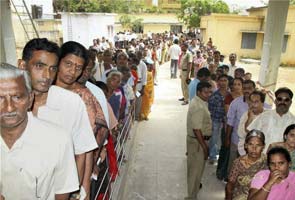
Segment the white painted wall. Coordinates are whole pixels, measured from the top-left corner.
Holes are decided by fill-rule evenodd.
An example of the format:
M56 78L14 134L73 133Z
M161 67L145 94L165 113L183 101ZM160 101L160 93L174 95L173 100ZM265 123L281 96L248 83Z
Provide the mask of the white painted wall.
M100 38L104 36L106 38L113 42L113 38L115 33L114 28L115 22L115 18L116 14L98 13L62 13L62 22L63 38L64 42L71 41L71 40L76 41L82 44L87 48L92 45L93 38ZM113 27L113 31L110 30L111 27Z
M25 0L25 2L30 12L31 13L32 13L31 9L31 5L35 5L39 6L41 5L43 9L43 14L42 18L47 19L52 19L53 17L53 0ZM22 0L13 0L13 2L17 5L23 5L23 4ZM18 8L16 9L20 9L22 8Z

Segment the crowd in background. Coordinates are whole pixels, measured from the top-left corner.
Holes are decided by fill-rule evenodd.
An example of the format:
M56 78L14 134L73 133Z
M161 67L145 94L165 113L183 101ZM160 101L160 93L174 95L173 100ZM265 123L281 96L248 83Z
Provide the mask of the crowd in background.
M295 118L289 111L294 93L289 88L280 88L274 93L257 86L249 72L236 64L237 56L234 52L228 56L228 63L210 38L205 44L198 35L192 32L180 34L169 32L155 34L149 32L146 36L129 33L117 33L113 43L105 38L93 39L93 44L87 49L78 42L70 41L60 46L44 38L30 40L24 48L22 57L18 63L18 68L5 63L0 65L1 144L2 154L4 160L1 183L1 199L69 199L102 199L108 191L107 185L99 186L104 180L102 176L106 170L112 175L108 178L114 181L118 173L117 156L124 160L124 155L117 155L114 147L120 140L118 136L129 116L134 116L137 121L148 120L154 100L154 89L159 83L158 75L161 65L170 60L170 74L166 75L172 79L181 78L180 86L183 96L180 100L184 106L189 104L187 119L187 147L188 199L197 199L206 160L211 164L217 164L216 175L217 179L227 182L225 199L282 199L278 193L284 191L285 199L293 199L295 189L294 175L295 157ZM274 110L264 101L267 94L273 99L275 106ZM25 178L14 179L16 173ZM12 192L11 188L17 186L18 192ZM45 133L41 136L34 138L38 133Z
M292 101L293 93L289 88L283 87L274 92L262 87L259 83L252 80L252 74L237 64L237 55L233 52L227 57L220 52L211 38L206 42L201 40L198 34L192 32L176 34L172 32L168 33L156 34L149 33L146 38L139 37L127 32L127 37L123 39L123 33L119 33L120 37L115 36L114 52L122 48L131 55L135 52L143 51L143 57L146 61L150 59L154 62L151 68L154 80L154 85L157 85L157 73L161 64L170 61L170 79L181 78L180 88L184 96L178 100L182 101L181 105L189 105L187 120L187 169L188 199L196 199L198 191L202 185L201 180L207 158L209 163L216 166L216 178L226 183L226 199L254 199L265 199L280 198L276 188L282 188L287 184L290 188L285 190L286 194L285 199L291 199L294 194L294 176L295 154L294 131L295 117L289 111ZM254 180L251 185L251 179L262 178L256 174L261 170L265 170L262 183L258 186ZM277 153L286 167L273 167L280 164L273 160ZM270 98L270 104L266 103L266 98ZM271 103L275 103L275 108L271 109ZM145 118L144 113L141 117Z

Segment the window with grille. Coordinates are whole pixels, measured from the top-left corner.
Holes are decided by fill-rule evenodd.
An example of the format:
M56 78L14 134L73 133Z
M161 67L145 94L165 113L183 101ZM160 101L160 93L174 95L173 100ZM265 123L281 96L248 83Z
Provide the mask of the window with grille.
M284 35L283 41L282 52L283 53L285 53L286 52L288 39L288 35Z
M256 45L257 33L242 33L242 39L241 48L244 49L255 49L256 47Z

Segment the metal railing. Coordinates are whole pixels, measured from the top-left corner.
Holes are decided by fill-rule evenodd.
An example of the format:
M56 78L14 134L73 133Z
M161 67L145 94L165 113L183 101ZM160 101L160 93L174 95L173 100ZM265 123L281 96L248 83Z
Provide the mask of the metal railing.
M25 32L27 39L29 40L35 37L39 38L39 34L36 27L29 10L26 4L25 0L22 0L22 5L16 5L14 1L15 0L10 0L10 1L12 4L20 22ZM29 31L28 26L31 26L33 30L34 31ZM18 7L25 8L20 11L18 8ZM30 21L28 22L30 23L25 23L26 20ZM28 34L30 33L34 34L32 35Z
M126 154L125 149L126 142L127 140L132 127L132 125L135 119L134 114L135 108L135 104L130 107L131 110L127 116L125 117L124 124L116 138L115 150L118 169L118 173L119 173L119 172L121 168ZM104 173L94 199L92 200L96 200L101 193L103 194L102 200L112 199L112 198L114 194L114 190L112 190L113 186L115 187L118 183L118 174L117 174L115 178L114 179L114 174L110 174L109 169L110 168L107 164L107 167ZM106 187L105 191L102 192L103 187L103 183L104 185L106 180ZM108 139L109 134L108 133L104 141ZM102 149L101 147L100 152Z

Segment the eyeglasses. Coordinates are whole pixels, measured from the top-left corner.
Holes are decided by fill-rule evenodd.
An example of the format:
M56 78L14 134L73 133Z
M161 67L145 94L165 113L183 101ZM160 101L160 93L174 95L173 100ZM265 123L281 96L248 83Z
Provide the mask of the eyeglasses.
M287 97L279 97L278 96L277 101L282 102L283 101L287 103L290 102L291 99Z

